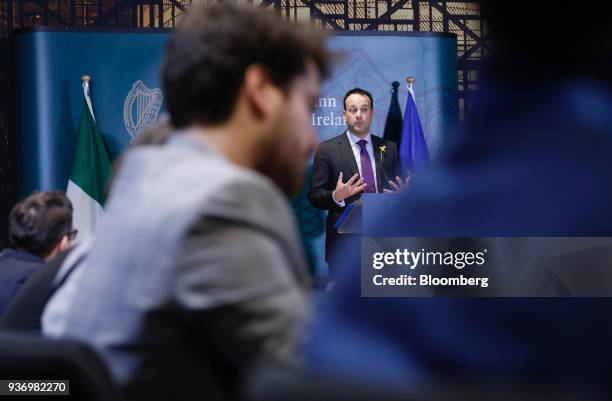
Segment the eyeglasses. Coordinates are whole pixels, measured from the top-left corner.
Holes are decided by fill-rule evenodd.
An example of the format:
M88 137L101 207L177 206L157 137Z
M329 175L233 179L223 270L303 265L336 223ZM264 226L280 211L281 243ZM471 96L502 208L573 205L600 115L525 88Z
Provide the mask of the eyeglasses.
M72 229L74 230L69 231L66 235L70 241L73 241L76 237L78 233L78 230L76 229Z

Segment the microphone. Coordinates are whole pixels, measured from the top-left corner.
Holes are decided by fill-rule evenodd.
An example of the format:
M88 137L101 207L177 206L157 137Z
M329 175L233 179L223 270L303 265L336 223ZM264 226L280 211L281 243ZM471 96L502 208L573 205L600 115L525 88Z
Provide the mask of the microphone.
M379 148L379 159L381 167L382 172L384 177L388 184L389 180L390 181L387 174L386 173L384 166L383 156L384 152ZM382 188L380 192L383 192Z

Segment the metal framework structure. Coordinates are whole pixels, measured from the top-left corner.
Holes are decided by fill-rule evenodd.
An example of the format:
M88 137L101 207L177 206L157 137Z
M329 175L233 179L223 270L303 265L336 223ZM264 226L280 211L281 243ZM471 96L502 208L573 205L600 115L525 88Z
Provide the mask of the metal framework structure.
M307 21L329 30L380 31L426 31L455 33L458 39L459 120L463 120L470 110L470 94L478 89L480 62L486 55L486 28L480 16L479 0L455 1L411 0L237 0L273 10L290 21ZM0 0L0 227L5 227L8 208L14 199L13 146L10 140L8 124L10 97L9 67L11 62L8 48L8 40L14 29L41 25L75 27L132 27L156 29L174 27L183 12L193 4L217 2L221 0ZM0 246L3 237L6 233L0 233Z
M241 0L248 3L276 10L278 14L292 21L309 21L330 30L426 31L455 33L458 37L459 95L460 119L464 119L464 113L469 110L469 93L477 89L479 62L485 55L486 32L481 18L478 0L457 1L409 0ZM96 27L113 26L151 28L169 28L174 27L183 11L192 4L213 2L217 0L0 0L0 37L7 38L14 28L42 25L81 27Z

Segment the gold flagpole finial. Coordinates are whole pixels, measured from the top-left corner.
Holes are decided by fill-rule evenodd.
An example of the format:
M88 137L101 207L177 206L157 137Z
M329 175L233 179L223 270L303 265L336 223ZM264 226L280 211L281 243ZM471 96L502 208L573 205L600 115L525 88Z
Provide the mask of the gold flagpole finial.
M86 74L81 76L81 80L84 82L89 82L91 80L91 76Z
M411 76L410 76L406 78L406 80L409 85L413 85L416 80L416 78Z

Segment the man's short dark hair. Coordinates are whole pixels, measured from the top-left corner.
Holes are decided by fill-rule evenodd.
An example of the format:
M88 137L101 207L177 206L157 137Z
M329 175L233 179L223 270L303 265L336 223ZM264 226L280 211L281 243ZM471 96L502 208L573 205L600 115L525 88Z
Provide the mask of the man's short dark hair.
M295 77L305 72L307 61L315 62L322 78L327 76L330 55L326 49L323 32L304 25L291 23L278 17L267 10L256 7L227 2L217 5L195 6L186 13L167 43L163 64L162 75L166 101L172 124L178 128L197 123L205 126L223 123L232 114L247 68L254 64L262 65L267 71L273 83L286 91Z
M343 107L345 111L346 109L346 101L349 96L354 94L358 94L369 97L370 102L370 106L372 110L373 108L373 98L370 92L358 87L352 89L347 92L346 93L343 100Z
M71 203L64 193L56 191L35 193L17 203L10 212L9 221L9 240L11 247L17 250L22 250L43 258L49 255L53 249L72 229L72 216L73 208Z

